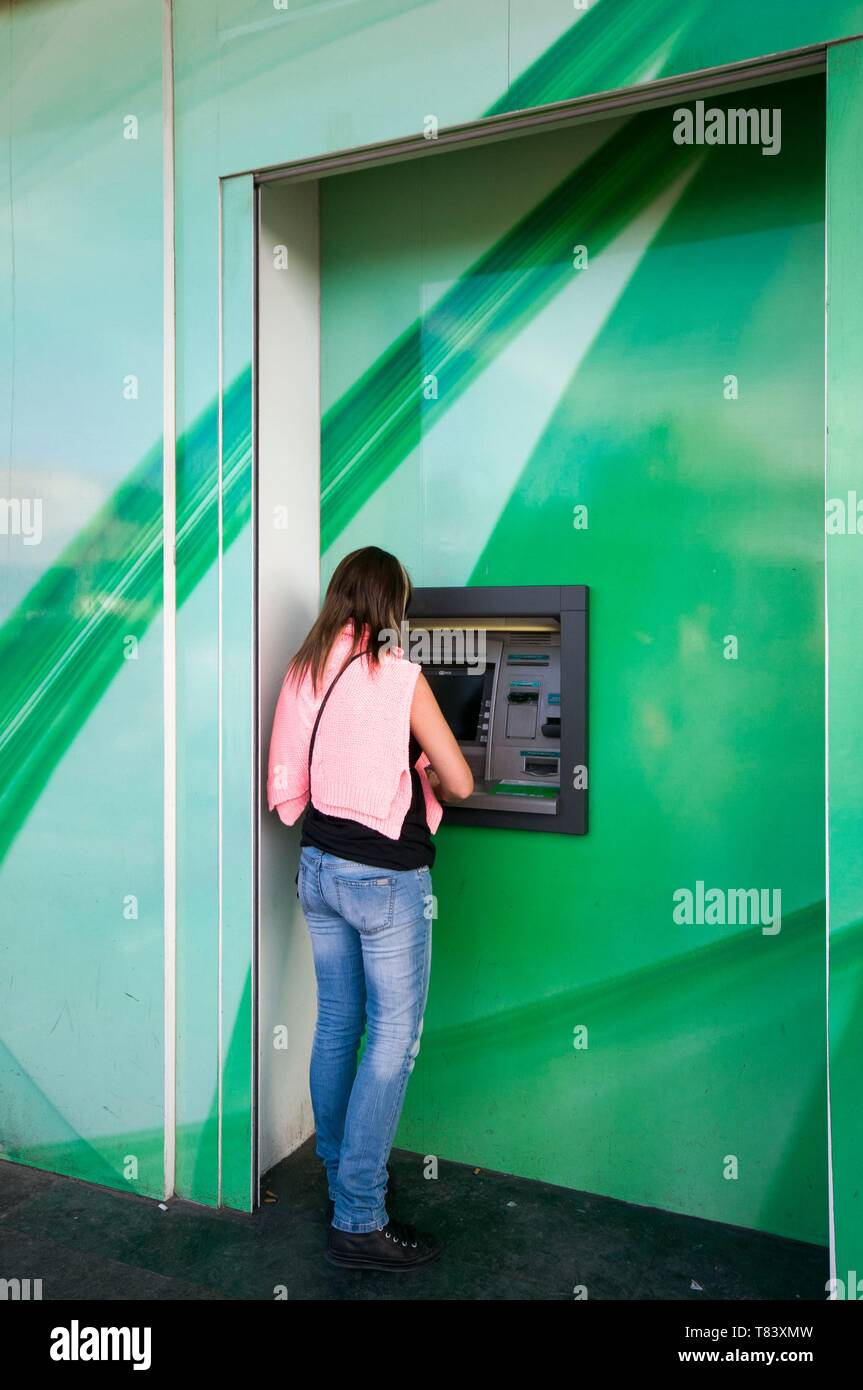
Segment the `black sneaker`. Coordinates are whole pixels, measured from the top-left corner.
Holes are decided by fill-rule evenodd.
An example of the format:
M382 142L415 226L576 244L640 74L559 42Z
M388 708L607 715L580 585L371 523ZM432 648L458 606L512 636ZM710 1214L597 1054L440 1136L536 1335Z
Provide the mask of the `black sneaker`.
M367 1233L352 1233L329 1226L325 1257L330 1263L345 1268L361 1268L391 1271L406 1271L428 1263L441 1253L442 1246L434 1237L420 1232L409 1225L391 1220L386 1227Z
M387 1177L386 1192L387 1197L391 1198L395 1195L396 1185L392 1176L388 1173ZM327 1201L326 1216L326 1222L328 1226L332 1223L334 1212L334 1203L331 1199Z

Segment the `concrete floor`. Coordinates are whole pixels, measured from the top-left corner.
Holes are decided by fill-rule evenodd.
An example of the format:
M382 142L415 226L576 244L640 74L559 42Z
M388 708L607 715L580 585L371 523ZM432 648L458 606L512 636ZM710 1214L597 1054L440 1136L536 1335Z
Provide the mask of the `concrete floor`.
M311 1139L268 1175L265 1184L279 1199L254 1215L220 1212L173 1198L162 1211L157 1202L0 1161L0 1278L42 1279L44 1300L273 1300L275 1287L283 1285L290 1300L573 1300L576 1286L585 1286L590 1300L670 1300L679 1301L792 1299L824 1301L829 1257L824 1248L504 1175L442 1161L437 1181L424 1181L420 1156L395 1150L389 1164L398 1188L389 1212L443 1238L446 1250L438 1261L409 1275L337 1270L324 1261L326 1191Z

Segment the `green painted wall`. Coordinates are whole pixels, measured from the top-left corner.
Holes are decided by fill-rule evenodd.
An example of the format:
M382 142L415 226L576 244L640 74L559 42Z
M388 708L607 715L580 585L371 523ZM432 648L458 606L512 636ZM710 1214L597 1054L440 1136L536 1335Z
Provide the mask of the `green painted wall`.
M120 26L111 0L0 6L0 382L0 446L5 454L0 496L41 506L40 534L3 529L0 622L0 1150L6 1158L155 1197L164 1193L162 653L162 214L161 15L150 0L128 0Z
M588 583L591 587L591 831L585 838L444 828L433 879L439 900L429 1012L398 1142L409 1149L826 1244L823 785L823 446L824 82L813 78L769 89L783 116L780 156L741 147L677 147L669 111L328 180L322 184L323 502L325 574L356 543L382 543L404 555L418 584ZM781 930L771 936L757 926L679 925L672 919L675 889L707 887L781 890ZM573 270L573 244L588 247L588 267ZM587 529L573 528L574 505L588 507ZM575 1050L573 1029L587 1027L590 1046ZM417 387L435 371L436 401ZM723 654L729 633L740 643L736 661ZM736 1181L723 1176L729 1154L740 1164ZM738 378L738 398L726 399L728 375Z

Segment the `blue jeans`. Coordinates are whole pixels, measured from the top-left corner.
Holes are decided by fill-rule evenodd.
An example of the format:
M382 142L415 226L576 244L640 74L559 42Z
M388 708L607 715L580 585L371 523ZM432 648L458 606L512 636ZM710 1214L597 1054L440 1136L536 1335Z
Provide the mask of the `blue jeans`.
M311 1057L310 1084L317 1136L316 1152L325 1164L330 1196L335 1205L333 1226L361 1234L384 1227L389 1220L385 1205L387 1163L404 1100L407 1083L418 1053L429 982L431 954L431 875L428 868L397 871L347 861L311 847L302 848L297 890L311 936L318 995L318 1013ZM368 1034L361 1062L357 1065L358 1050L364 1031Z

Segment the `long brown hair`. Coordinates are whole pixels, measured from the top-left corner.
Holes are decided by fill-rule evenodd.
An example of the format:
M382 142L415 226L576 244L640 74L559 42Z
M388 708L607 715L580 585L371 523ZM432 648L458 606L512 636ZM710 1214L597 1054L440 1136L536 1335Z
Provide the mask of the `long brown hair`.
M368 628L368 659L377 665L380 651L387 638L387 630L398 633L412 594L410 577L397 557L375 546L367 546L350 553L340 561L331 578L320 614L289 666L286 678L298 684L309 671L316 692L332 646L345 624L352 623L354 632L350 656L359 648L367 624Z

